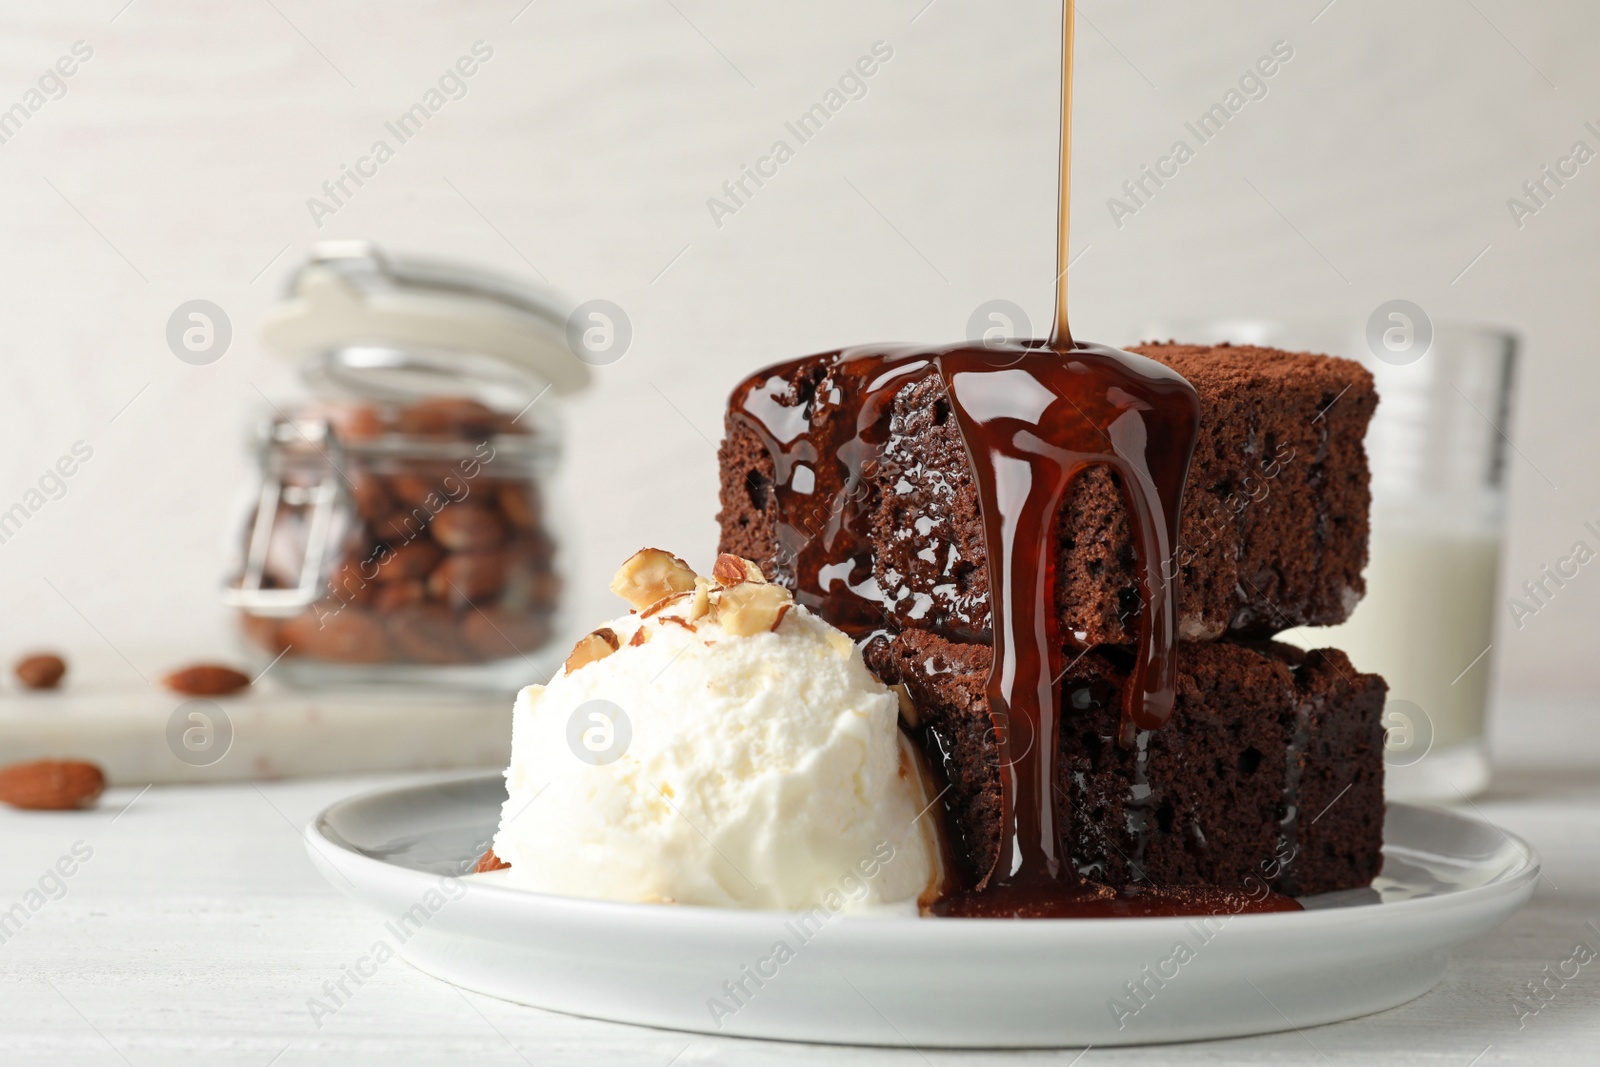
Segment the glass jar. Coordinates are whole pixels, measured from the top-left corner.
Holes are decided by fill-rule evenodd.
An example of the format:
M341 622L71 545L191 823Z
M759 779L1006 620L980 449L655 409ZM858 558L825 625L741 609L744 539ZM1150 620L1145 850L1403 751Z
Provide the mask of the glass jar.
M256 432L261 482L224 601L238 609L244 636L263 662L277 658L273 676L301 685L396 683L506 689L546 676L560 657L552 641L561 632L561 558L545 491L560 454L560 428L554 395L571 394L588 383L588 368L567 348L565 316L557 299L540 290L462 266L387 256L364 242L322 244L290 280L286 299L269 316L262 333L270 348L297 362L315 399L290 410L275 407Z

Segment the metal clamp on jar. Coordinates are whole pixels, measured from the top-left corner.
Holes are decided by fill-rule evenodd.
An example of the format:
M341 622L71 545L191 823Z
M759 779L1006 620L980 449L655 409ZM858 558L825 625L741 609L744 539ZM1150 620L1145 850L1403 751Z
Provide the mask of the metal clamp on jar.
M560 657L550 643L560 630L561 583L545 488L560 453L556 398L584 388L590 372L566 345L566 310L551 293L458 265L387 256L365 241L321 244L289 281L286 298L269 316L262 333L271 349L296 362L316 399L294 411L275 410L256 435L262 481L235 576L222 594L239 611L246 636L263 658L282 657L274 674L296 684L416 682L505 689L542 677Z

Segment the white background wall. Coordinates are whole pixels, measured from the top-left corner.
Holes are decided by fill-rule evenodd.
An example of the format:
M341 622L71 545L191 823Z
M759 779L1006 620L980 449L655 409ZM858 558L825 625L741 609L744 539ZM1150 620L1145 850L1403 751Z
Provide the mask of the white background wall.
M0 507L8 506L80 438L95 456L0 552L0 657L38 643L104 655L107 640L143 670L232 646L215 594L226 539L252 470L242 439L250 411L297 393L295 374L263 354L253 330L293 261L318 237L355 236L544 276L575 299L612 298L632 315L635 345L570 412L569 523L584 545L581 614L611 614L603 581L622 557L646 542L675 548L706 564L715 544L715 441L728 388L761 363L855 341L956 339L980 301L1010 297L1043 329L1051 307L1058 3L966 0L751 0L535 0L364 3L32 0L0 13L0 109L19 99L78 40L95 55L0 151ZM1600 329L1600 163L1591 165L1520 231L1505 207L1522 182L1564 154L1600 113L1600 9L1579 0L1215 0L1081 0L1080 55L1074 320L1080 337L1130 343L1139 322L1170 315L1348 315L1362 322L1381 301L1406 296L1436 316L1511 325L1528 341L1516 416L1508 587L1564 554L1600 512L1594 340ZM1600 693L1600 564L1592 565L1521 631L1505 633L1494 650L1508 695ZM1280 39L1296 54L1271 85L1148 206L1118 230L1103 203ZM880 39L895 51L869 89L719 230L705 202ZM305 202L481 38L495 53L470 85L319 231ZM223 305L236 327L234 347L211 367L180 364L163 341L168 314L195 296Z

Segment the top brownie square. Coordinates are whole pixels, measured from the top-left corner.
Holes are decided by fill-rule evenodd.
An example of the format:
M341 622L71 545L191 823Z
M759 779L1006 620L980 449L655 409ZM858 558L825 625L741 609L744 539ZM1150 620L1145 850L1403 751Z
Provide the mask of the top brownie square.
M1363 439L1377 401L1370 373L1350 360L1244 346L1141 345L1128 349L1174 368L1195 387L1201 402L1201 421L1180 522L1180 636L1189 641L1225 636L1264 637L1295 626L1336 624L1345 620L1363 594L1368 532L1369 478ZM893 401L891 436L871 474L875 578L897 627L937 631L950 639L988 641L990 628L983 534L969 458L937 377L908 385ZM1062 628L1086 645L1135 643L1140 604L1131 531L1120 485L1112 473L1096 468L1078 479L1059 513L1057 525L1057 602ZM731 418L722 450L722 549L756 560L781 575L786 570L777 550L772 460L754 434ZM797 380L825 374L830 355L795 369Z

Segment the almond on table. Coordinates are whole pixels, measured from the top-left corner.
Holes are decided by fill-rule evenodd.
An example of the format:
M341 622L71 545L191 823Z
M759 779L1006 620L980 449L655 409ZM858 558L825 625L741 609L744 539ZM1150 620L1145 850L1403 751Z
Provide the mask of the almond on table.
M98 766L84 761L66 760L40 760L10 766L0 770L0 802L15 808L30 810L73 810L88 807L103 793L105 786L104 774Z
M21 685L30 690L45 690L57 688L66 673L67 666L63 658L54 654L41 653L28 656L18 661L14 667L14 672Z
M235 693L250 686L250 677L230 667L212 664L201 664L180 669L165 676L162 681L167 688L182 694L194 696L217 696Z

